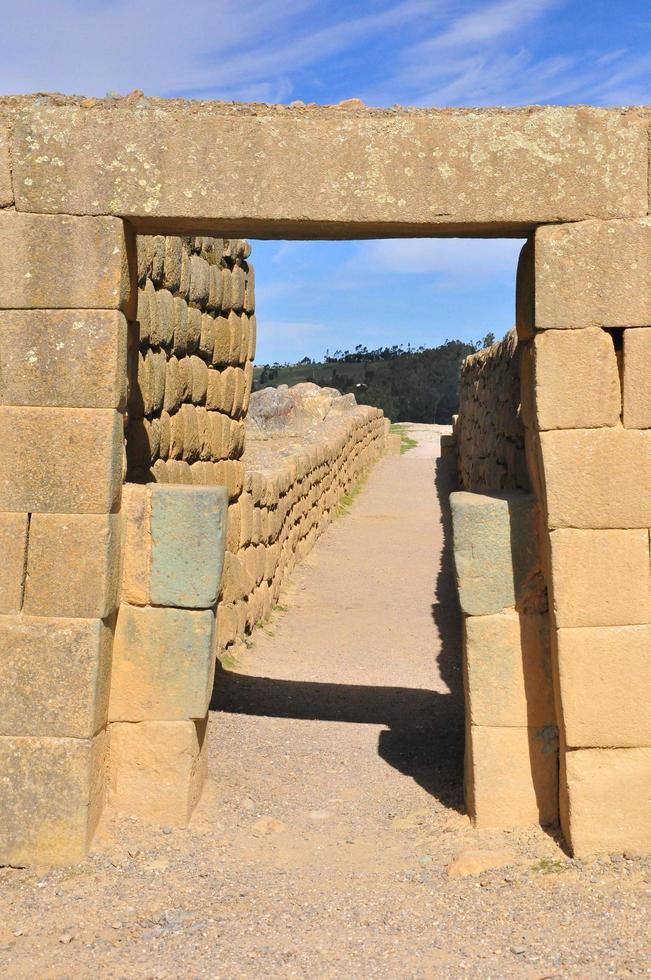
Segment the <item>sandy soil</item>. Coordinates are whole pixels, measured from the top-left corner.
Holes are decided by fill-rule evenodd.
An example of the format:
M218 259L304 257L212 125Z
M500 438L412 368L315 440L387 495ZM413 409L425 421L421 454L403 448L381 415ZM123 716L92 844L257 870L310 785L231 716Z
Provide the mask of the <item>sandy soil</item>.
M651 870L647 860L618 854L589 863L570 860L550 835L538 829L506 833L473 830L464 814L461 795L462 733L457 608L436 489L445 491L445 473L437 463L438 435L432 427L413 427L420 445L403 456L382 459L349 512L327 530L296 575L273 618L218 676L209 736L211 779L189 831L151 828L129 819L106 819L92 855L80 865L43 874L25 870L0 869L0 975L7 977L422 978L495 977L551 978L649 975L648 922ZM449 876L448 865L459 853L477 849L506 851L504 866L469 877Z

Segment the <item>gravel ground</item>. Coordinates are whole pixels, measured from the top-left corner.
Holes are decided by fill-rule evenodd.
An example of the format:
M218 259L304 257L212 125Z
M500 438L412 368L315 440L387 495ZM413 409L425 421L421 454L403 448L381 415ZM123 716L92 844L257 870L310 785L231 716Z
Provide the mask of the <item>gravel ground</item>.
M648 976L650 865L648 859L618 853L592 862L572 861L552 836L537 828L509 833L473 830L464 814L461 796L462 729L457 618L449 559L433 484L444 490L445 474L436 464L438 437L433 427L413 427L419 445L404 456L382 459L348 514L329 528L301 567L271 621L218 677L209 735L211 778L188 831L153 827L114 816L105 819L90 858L78 865L41 874L31 870L0 869L0 976L7 977L211 978L304 977L350 978L567 977ZM501 858L502 866L463 878L449 874L450 863L461 854L479 850Z

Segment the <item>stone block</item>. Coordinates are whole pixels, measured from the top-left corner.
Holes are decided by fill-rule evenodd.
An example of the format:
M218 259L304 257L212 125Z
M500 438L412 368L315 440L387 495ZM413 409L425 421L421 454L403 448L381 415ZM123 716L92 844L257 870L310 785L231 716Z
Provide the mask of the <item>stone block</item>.
M0 771L3 775L3 792L0 798L0 863L4 865L47 867L77 863L86 857L105 799L107 762L107 739L105 729L92 739L0 736Z
M469 720L473 726L504 727L542 727L555 724L549 641L548 618L546 614L518 614L513 609L506 612L485 616L471 616L465 618L464 668Z
M517 491L491 495L461 491L450 494L454 539L454 554L458 589L462 610L469 615L486 615L498 612L526 600L529 584L535 577L538 565L535 529L535 506L533 497Z
M28 515L24 513L0 513L0 553L2 560L0 567L0 614L18 613L22 607L26 560L28 524Z
M651 495L641 491L651 485L651 432L618 428L547 431L540 434L541 451L547 500L548 521L550 529L566 527L590 529L651 527Z
M64 514L37 513L32 515L29 534L29 546L23 610L28 616L105 618L116 609L118 599L120 556L120 520L118 515Z
M227 605L220 603L217 609L217 633L219 648L223 649L228 645L234 641L237 635L237 616L233 605Z
M210 610L202 611L157 607L137 607L124 604L119 609L115 636L109 717L111 721L165 721L199 719L205 716L209 704L212 661L214 613Z
M113 410L92 410L60 408L0 407L0 511L74 513L104 513L117 509L122 481L123 423L121 414Z
M214 607L219 590L223 560L228 493L225 487L152 485L144 487L126 487L123 503L125 526L124 566L122 589L122 600L137 605L178 606L188 608L209 608Z
M253 361L256 352L257 332L257 320L255 314L248 317L249 323L249 340L247 354L248 361ZM248 399L247 401L247 407L248 405Z
M126 360L127 326L124 316L119 311L97 310L0 310L0 376L2 380L0 402L5 405L98 408L117 408L123 406L126 398Z
M535 329L535 273L534 248L534 238L530 237L521 250L518 261L516 277L515 322L518 339L524 341L531 339L534 335Z
M131 302L135 302L136 280L133 276L133 299L131 294L130 259L130 245L125 237L125 225L120 219L112 217L73 217L68 215L27 214L3 210L0 214L0 309L83 309L128 310Z
M150 487L126 483L123 489L121 510L123 537L121 601L133 605L147 605L150 600L149 586L151 571L151 494Z
M106 724L111 657L112 633L110 626L98 619L45 618L21 615L0 617L0 735L51 736L85 738L91 736Z
M478 828L493 827L506 829L518 826L554 824L558 818L558 742L555 728L500 727L496 728L472 726L470 730L470 752L467 743L466 782L471 784L467 796L471 815Z
M13 190L11 177L9 147L11 136L8 124L0 119L0 208L5 208L13 203Z
M591 220L568 224L551 225L537 229L535 240L535 320L537 329L646 326L651 325L651 219L645 217L638 220L624 221L605 221Z
M112 100L104 107L39 103L25 106L17 116L12 161L17 210L74 214L112 214L139 219L139 230L183 234L190 222L195 233L210 233L217 221L241 228L244 216L249 233L272 237L282 221L297 234L349 232L354 221L369 234L391 227L447 230L477 228L496 231L526 231L538 223L647 214L648 121L642 114L617 110L553 106L480 110L371 110L343 107L290 110L273 106L251 109L205 102L200 105L160 101L144 109ZM55 144L58 164L54 168L42 150ZM287 157L293 162L288 178Z
M638 329L628 329L624 331L623 348L623 423L626 428L639 429L651 429L651 328L647 327Z
M651 568L649 558L649 534L647 529L608 529L594 530L565 528L552 531L550 536L553 591L556 623L558 627L577 627L642 624L651 622Z
M200 797L205 777L207 759L205 738L207 722L203 721L143 722L135 724L115 723L110 726L110 765L109 804L118 811L148 823L186 827Z
M150 600L154 605L194 608L212 608L219 592L225 545L228 493L225 487L171 487L151 485L151 559Z
M562 815L563 830L576 858L629 850L651 853L651 747L642 748L580 749L568 752L565 757L565 774L568 804Z
M651 711L649 707L649 692L651 688L651 625L632 626L592 627L560 629L557 636L559 680L565 741L569 748L600 747L651 746Z
M538 333L533 342L533 355L536 427L541 430L591 428L619 425L621 410L620 379L613 340L608 333L598 328L587 328L580 330L549 330Z

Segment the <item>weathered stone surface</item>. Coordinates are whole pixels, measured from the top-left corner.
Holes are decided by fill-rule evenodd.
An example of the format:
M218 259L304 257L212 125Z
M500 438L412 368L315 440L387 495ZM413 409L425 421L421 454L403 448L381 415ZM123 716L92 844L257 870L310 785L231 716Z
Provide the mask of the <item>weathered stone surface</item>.
M464 620L465 634L464 664L468 711L467 722L475 726L504 727L542 727L555 724L549 642L548 619L546 614L519 614L512 610L488 616L468 616Z
M597 530L559 529L551 532L551 557L555 618L558 627L574 627L642 624L651 622L651 567L649 557L649 531L645 529L605 529Z
M625 427L636 429L651 429L651 327L628 329L624 331L623 348L623 423Z
M651 486L651 431L628 430L623 428L592 429L547 431L540 434L549 527L602 528L632 528L651 527L651 495L641 490Z
M146 486L127 486L123 499L123 513L126 522L122 600L133 604L206 609L214 607L219 590L224 554L228 500L228 489L222 486L170 486L153 484Z
M535 240L535 322L538 329L598 327L647 326L651 323L651 219L645 218L635 221L589 221L537 229Z
M461 491L450 494L450 500L454 532L454 554L460 602L463 611L472 616L489 615L515 605L526 596L528 584L535 575L538 563L534 524L534 501L532 496L516 491L499 494L480 494Z
M0 511L72 513L106 513L116 508L119 499L122 476L122 460L123 424L119 411L52 408L0 407Z
M379 110L323 108L305 109L150 100L146 107L100 102L93 106L33 104L19 112L12 156L17 210L73 214L114 214L142 219L139 228L174 233L189 228L209 233L217 220L234 237L272 232L282 223L283 233L351 235L363 225L366 231L489 228L493 230L529 229L534 223L647 214L647 120L634 112L560 107L484 110ZM287 156L292 159L291 179L287 179Z
M117 515L65 514L36 513L31 516L28 559L23 612L32 616L105 618L117 608L119 580L121 523Z
M200 796L204 781L207 757L205 749L206 721L177 721L173 722L141 722L136 724L118 723L111 725L110 734L111 766L109 788L109 804L117 810L146 822L181 827L186 827Z
M13 203L13 190L11 178L9 149L11 136L8 123L0 119L0 208L7 207Z
M17 866L26 865L46 866L72 864L85 858L104 801L107 754L107 732L103 731L92 739L0 736L0 771L3 775L3 791L0 800L0 863Z
M17 406L49 406L95 408L117 408L123 405L126 397L126 360L127 326L124 316L119 311L51 310L13 310L0 312L0 403Z
M565 759L565 767L569 801L569 809L561 811L564 833L576 857L587 857L594 854L633 849L646 853L651 852L651 747L609 749L581 749L568 752Z
M505 849L497 850L470 850L460 853L448 866L448 875L452 877L465 877L477 875L487 870L501 868L515 863L516 857L513 851Z
M109 717L111 721L164 721L200 719L206 715L210 694L209 690L213 664L213 635L214 615L212 611L194 611L170 608L135 607L124 604L119 609L115 636Z
M121 510L124 538L122 560L122 574L121 601L134 605L147 605L150 600L149 586L151 571L151 494L148 486L126 483L123 489Z
M478 827L496 827L505 828L538 824L553 824L558 818L557 767L557 743L556 730L551 727L539 729L510 727L498 728L472 726L469 731L470 746L466 761L466 783L471 785L468 797L469 811Z
M538 333L533 342L536 425L540 430L589 428L619 425L621 410L620 382L616 355L612 339L605 331L598 328L562 331L550 330Z
M467 357L461 367L459 416L454 428L457 444L459 482L462 489L487 493L514 489L529 490L529 481L526 464L523 423L519 409L523 385L521 381L521 363L524 344L519 343L516 331L510 330L502 340Z
M228 504L228 490L224 487L167 487L153 484L151 510L151 568L150 591L151 602L156 605L206 609L214 606L219 592L224 553Z
M98 619L49 618L26 616L1 616L0 621L0 735L90 737L106 724L112 636L110 627Z
M0 513L0 554L2 558L0 565L0 614L18 613L22 605L27 543L28 519L28 513Z
M515 323L518 339L524 341L529 340L534 336L535 330L535 272L534 249L534 237L531 235L521 250L518 261L516 277Z
M23 214L4 210L0 215L0 309L127 309L130 299L129 257L123 222L111 217L91 218L44 214Z
M558 633L558 667L565 739L568 747L592 747L651 746L651 712L649 708L649 692L651 688L651 625L560 629Z

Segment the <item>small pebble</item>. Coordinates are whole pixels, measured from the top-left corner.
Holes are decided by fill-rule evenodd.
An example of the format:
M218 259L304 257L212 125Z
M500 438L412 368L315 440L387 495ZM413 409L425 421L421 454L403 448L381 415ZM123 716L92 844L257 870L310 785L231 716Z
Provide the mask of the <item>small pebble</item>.
M59 943L67 945L73 940L73 935L69 933L65 933L59 936Z

